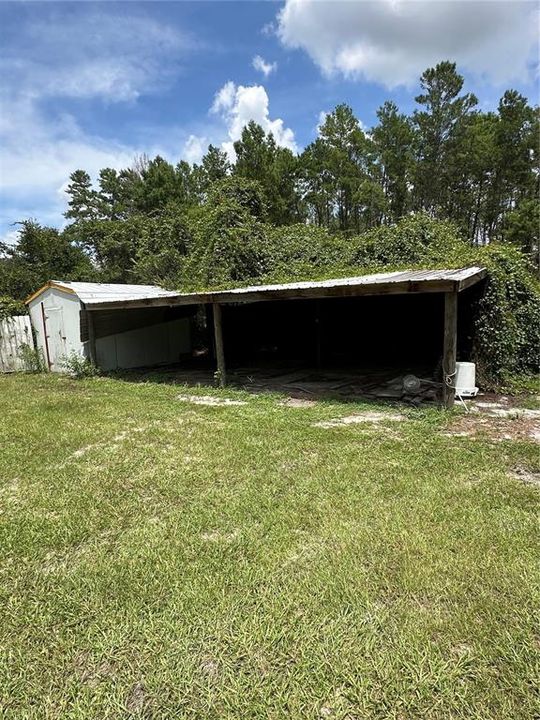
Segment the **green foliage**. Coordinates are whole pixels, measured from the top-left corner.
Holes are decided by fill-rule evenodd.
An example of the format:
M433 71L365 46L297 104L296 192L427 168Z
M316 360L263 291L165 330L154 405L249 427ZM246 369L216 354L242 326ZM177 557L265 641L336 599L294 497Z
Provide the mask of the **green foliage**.
M540 322L540 287L524 254L514 247L496 243L480 248L472 247L461 238L455 226L447 222L434 220L423 214L405 218L392 227L381 227L352 241L353 248L350 258L352 263L361 265L365 269L448 268L478 265L488 269L488 279L475 309L475 359L478 364L480 375L485 382L501 380L505 373L539 372Z
M208 150L202 159L201 165L195 165L193 169L194 179L194 183L199 201L206 201L208 193L214 183L227 177L230 173L232 168L225 152L210 144Z
M61 367L71 376L76 379L83 379L98 376L100 373L99 368L88 359L73 351L71 354L63 357L61 363Z
M302 224L298 224L279 228L268 228L268 242L266 246L268 273L262 280L266 282L291 280L302 280L319 277L323 274L330 273L334 275L346 274L350 269L350 244L347 239L330 235L326 229Z
M479 301L476 318L475 354L480 371L487 380L501 381L507 373L539 372L540 324L540 287L523 255L516 248L495 244L477 251L478 261L487 268L489 274L484 293Z
M153 160L149 161L142 171L142 181L139 187L139 195L137 201L137 208L144 213L150 213L162 210L169 202L182 203L186 198L186 189L183 174L185 168L180 165L176 170L172 164L157 155Z
M47 367L43 353L41 349L32 347L25 343L20 346L19 351L19 357L22 361L25 367L25 372L32 374L42 373L47 371Z
M134 215L124 220L103 219L80 222L69 227L65 232L71 237L76 238L79 243L94 260L97 267L99 281L107 282L129 282L138 244L143 233L143 227L148 218L141 215Z
M54 228L42 226L34 221L29 220L21 223L17 243L12 246L0 246L0 278L0 293L22 300L50 279L77 280L92 280L95 273L91 260L82 248L78 246L71 236Z
M210 210L225 208L237 208L238 212L243 211L258 219L263 220L267 218L267 206L262 185L258 181L247 179L240 177L229 177L218 181L212 186L209 196L207 205Z
M242 132L241 139L234 143L236 158L234 173L238 176L259 182L266 201L268 218L273 224L279 225L293 222L298 216L298 202L295 183L298 160L290 150L277 145L272 134L266 135L262 127L251 120Z
M259 183L238 178L228 178L217 183L213 189L209 200L207 212L192 223L193 241L193 249L186 261L184 276L184 286L189 288L228 285L240 282L251 281L265 274L268 270L267 233L268 226L259 219L266 212Z
M186 257L192 242L191 233L188 227L183 213L172 204L160 218L141 219L139 236L137 240L132 272L134 281L146 284L156 284L166 287L178 287L182 281L182 272Z
M345 231L357 231L372 226L381 220L386 204L385 198L373 191L373 186L379 182L379 172L375 163L375 145L364 133L350 106L343 104L327 115L319 130L319 138L307 148L303 156L306 162L301 162L302 185L308 207L313 206L314 212L309 214L317 224Z
M407 216L392 226L382 226L352 240L352 249L350 260L352 264L374 269L383 268L388 266L392 269L435 266L440 267L459 267L472 262L475 252L469 245L462 240L455 226L451 222L434 220L425 213Z
M413 117L417 133L418 163L416 168L415 191L417 207L431 212L445 210L449 202L452 185L450 174L460 133L470 111L478 102L473 94L460 94L465 80L456 72L456 64L446 61L426 70L421 77L420 83L424 92L415 98L421 109L414 112Z
M70 183L66 190L69 197L69 208L65 214L66 218L84 221L94 220L98 218L99 195L92 187L92 182L90 176L86 171L80 169L73 172L70 177ZM105 169L102 173L107 173Z
M521 246L540 265L537 218L540 165L538 144L539 122L538 108L531 107L525 97L510 89L503 94L496 112L480 112L475 96L467 91L454 62L444 61L425 71L420 78L421 92L416 96L417 108L409 116L401 112L396 104L387 100L377 111L377 124L367 133L348 105L340 104L324 118L318 129L318 137L298 155L277 144L275 138L254 121L249 122L234 145L237 160L232 164L224 151L210 145L199 166L181 161L175 166L161 157L135 159L133 166L119 171L104 167L95 188L84 169L73 172L68 187L69 208L66 215L107 278L125 279L136 256L137 232L125 252L101 252L104 239L92 241L94 222L128 220L137 216L162 217L171 203L190 216L195 208L204 209L219 184L230 176L260 183L264 213L250 213L279 227L306 221L328 229L353 235L398 220L411 212L428 212L431 216L452 221L471 244L483 244L501 239ZM112 272L107 269L111 255L118 259ZM127 243L116 237L114 244L123 246ZM106 231L119 235L114 224Z
M506 215L501 228L502 239L506 242L516 246L531 256L531 258L540 268L540 203L537 198L524 200L513 210Z
M26 315L27 313L26 307L23 302L6 295L0 295L0 320L2 320L13 316Z
M410 204L409 192L414 164L414 132L410 119L400 113L395 103L388 101L377 111L378 124L373 131L373 138L382 172L380 186L387 200L388 206L387 212L390 218L395 221L402 217Z

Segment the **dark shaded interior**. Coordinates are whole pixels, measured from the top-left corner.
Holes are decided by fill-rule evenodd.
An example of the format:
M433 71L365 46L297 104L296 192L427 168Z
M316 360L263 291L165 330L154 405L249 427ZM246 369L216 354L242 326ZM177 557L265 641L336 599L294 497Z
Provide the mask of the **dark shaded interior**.
M227 365L231 368L237 366L302 366L325 369L345 368L350 369L371 366L384 366L405 369L417 366L436 369L442 354L444 310L444 296L440 294L413 294L313 300L274 301L223 307L223 333Z
M443 346L445 297L443 293L411 293L347 298L299 299L222 305L222 330L228 383L250 390L276 390L292 396L309 397L327 394L345 399L356 397L407 399L403 387L403 375L412 374L427 381L412 399L419 402L434 400L440 389ZM216 364L212 305L93 313L97 334L120 331L182 317L191 317L192 353L166 370L168 381L192 384L214 384ZM470 360L473 346L475 304L482 291L478 285L460 293L458 299L458 360Z

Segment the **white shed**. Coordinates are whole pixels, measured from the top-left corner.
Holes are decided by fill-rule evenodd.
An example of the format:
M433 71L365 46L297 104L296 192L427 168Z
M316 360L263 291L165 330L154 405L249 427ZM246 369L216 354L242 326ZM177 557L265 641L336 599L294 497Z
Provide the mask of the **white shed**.
M182 308L164 306L127 309L122 305L127 301L137 301L141 304L159 298L176 297L177 293L168 291L156 286L54 281L50 281L26 300L38 348L41 350L50 370L56 372L62 372L64 359L74 354L91 359L102 369L109 370L150 366L177 362L191 352L190 327L190 312ZM106 304L106 309L100 310L100 304Z

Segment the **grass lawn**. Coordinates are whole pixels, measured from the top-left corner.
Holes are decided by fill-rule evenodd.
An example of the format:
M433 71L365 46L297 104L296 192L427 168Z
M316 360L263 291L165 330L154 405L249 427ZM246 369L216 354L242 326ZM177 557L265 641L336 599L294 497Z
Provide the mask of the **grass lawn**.
M538 486L520 481L509 472L517 466L538 470L538 446L528 441L448 436L444 430L452 418L440 410L404 410L407 419L321 428L314 423L361 411L362 406L319 403L312 407L284 407L276 396L249 396L232 390L214 394L247 401L246 405L204 406L176 399L189 390L156 382L134 383L102 378L78 381L55 376L0 376L0 608L0 718L202 718L383 719L438 718L517 719L538 717L539 599Z

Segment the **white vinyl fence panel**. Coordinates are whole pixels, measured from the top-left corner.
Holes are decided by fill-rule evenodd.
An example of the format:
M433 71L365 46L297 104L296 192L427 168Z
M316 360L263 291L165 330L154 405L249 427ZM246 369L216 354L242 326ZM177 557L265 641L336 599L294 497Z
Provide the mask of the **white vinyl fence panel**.
M30 316L15 316L0 321L0 372L5 373L26 370L24 360L20 357L21 349L25 344L34 350L34 343L31 326Z

